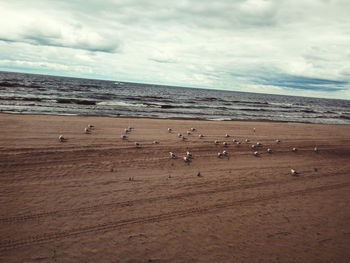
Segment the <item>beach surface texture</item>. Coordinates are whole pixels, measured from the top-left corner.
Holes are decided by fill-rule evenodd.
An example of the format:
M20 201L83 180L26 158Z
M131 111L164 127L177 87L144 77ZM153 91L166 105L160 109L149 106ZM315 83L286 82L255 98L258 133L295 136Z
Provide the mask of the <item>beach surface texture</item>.
M0 262L257 262L350 262L350 125L314 124L278 122L178 120L161 119L39 115L0 114L1 135L0 140ZM184 159L188 150L192 156ZM66 139L58 141L61 134ZM85 131L89 124L94 126Z

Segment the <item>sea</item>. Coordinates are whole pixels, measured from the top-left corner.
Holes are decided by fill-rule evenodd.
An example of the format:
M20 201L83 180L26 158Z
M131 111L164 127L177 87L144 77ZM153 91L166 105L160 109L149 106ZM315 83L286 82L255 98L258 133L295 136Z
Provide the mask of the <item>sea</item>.
M0 72L0 112L9 113L37 114L76 115L91 115L162 118L198 119L224 121L229 120L260 120L334 124L350 124L350 100L316 98L265 94L180 87L156 85L118 81L112 81L30 74L7 72Z

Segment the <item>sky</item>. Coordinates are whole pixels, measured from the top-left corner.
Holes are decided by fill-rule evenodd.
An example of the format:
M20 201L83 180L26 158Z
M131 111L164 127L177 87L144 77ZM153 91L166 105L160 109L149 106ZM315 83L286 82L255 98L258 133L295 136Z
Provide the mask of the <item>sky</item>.
M0 0L0 70L123 81L238 91L331 98L350 99L350 0L176 0L59 0Z

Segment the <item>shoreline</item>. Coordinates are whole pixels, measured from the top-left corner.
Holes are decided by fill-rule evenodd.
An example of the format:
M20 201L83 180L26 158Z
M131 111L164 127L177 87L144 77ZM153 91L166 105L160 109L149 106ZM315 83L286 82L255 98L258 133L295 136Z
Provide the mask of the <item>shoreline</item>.
M326 125L342 125L346 126L350 125L350 124L338 123L318 123L312 122L290 121L275 120L263 119L259 119L255 120L247 119L242 119L218 120L198 118L191 118L173 117L161 118L141 116L129 116L107 115L91 115L81 114L83 115L75 114L60 114L54 113L50 114L38 113L30 113L10 112L0 112L0 116L3 115L17 115L50 116L63 116L70 117L68 116L85 117L98 117L109 118L132 119L139 119L162 120L185 120L183 121L190 120L197 121L220 122L263 122L270 123L268 122L275 123L307 124Z

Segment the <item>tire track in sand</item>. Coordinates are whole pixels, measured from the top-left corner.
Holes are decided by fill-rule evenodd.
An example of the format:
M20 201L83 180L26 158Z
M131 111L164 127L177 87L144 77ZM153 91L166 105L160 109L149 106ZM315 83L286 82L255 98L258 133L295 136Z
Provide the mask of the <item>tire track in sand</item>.
M52 216L60 216L76 214L82 212L94 211L114 207L125 207L140 204L154 202L164 200L175 200L200 195L213 194L230 191L251 189L264 186L270 186L280 184L287 184L291 182L297 182L291 178L286 180L274 181L261 182L249 184L241 185L233 185L214 189L191 192L187 192L183 193L166 196L162 196L140 199L131 200L120 202L113 202L102 204L77 208L60 210L44 212L19 216L6 217L0 218L0 223L16 223L16 222L42 218ZM302 181L317 179L323 177L329 177L344 174L342 173L336 172L338 173L329 173L321 175L313 175L306 177L302 177L298 179Z
M77 228L66 231L43 234L22 239L12 240L8 240L0 242L0 251L13 249L40 243L44 243L65 238L78 236L83 234L104 231L110 231L125 226L158 222L191 216L194 216L211 212L222 209L229 208L236 206L257 203L265 201L270 201L275 199L286 198L293 196L309 194L320 192L345 188L350 186L350 182L346 183L342 183L311 188L300 190L281 193L246 199L231 202L181 210L155 215L143 217L139 217L123 220L88 226L86 227Z

